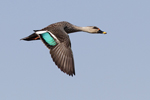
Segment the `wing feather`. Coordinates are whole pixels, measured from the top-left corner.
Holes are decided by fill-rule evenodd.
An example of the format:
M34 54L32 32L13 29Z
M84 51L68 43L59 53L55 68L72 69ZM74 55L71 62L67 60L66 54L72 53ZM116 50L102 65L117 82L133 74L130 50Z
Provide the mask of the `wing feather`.
M73 60L73 54L71 49L69 45L68 48L66 45L65 47L65 42L63 42L57 45L56 46L55 48L50 50L50 53L53 60L58 67L59 69L60 67L60 70L68 74L73 76L74 75L75 75L74 65Z
M56 39L56 45L53 45L55 46L49 44L39 35L40 38L45 45L46 47L50 49L50 53L53 60L60 70L67 74L72 76L75 75L74 63L72 50L71 49L71 45L69 37L66 32L65 34L62 30L58 30L54 32L53 31L53 35L50 31L49 33L52 35L52 38L53 36L55 41Z

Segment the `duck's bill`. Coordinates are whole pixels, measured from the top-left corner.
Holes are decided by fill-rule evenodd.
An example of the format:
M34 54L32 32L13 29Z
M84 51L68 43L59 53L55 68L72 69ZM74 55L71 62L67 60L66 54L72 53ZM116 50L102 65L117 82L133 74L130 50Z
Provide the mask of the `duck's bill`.
M107 32L102 32L102 34L107 34Z
M96 33L105 34L106 34L108 33L100 30Z

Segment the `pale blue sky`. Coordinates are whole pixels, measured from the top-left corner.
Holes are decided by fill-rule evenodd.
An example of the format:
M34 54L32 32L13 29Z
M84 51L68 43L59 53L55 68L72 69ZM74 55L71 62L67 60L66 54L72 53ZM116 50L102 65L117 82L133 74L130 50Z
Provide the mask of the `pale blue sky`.
M0 43L1 47L0 51L0 100L150 100L150 31L149 33L150 25L150 1L148 0L91 0L90 1L84 0L19 0L0 0L0 32L1 36ZM45 27L52 23L58 22L61 21L68 21L74 25L83 26L97 26L102 30L108 32L107 36L102 34L96 35L82 32L74 33L69 35L71 40L75 63L75 67L76 75L73 77L68 76L59 70L52 60L48 50L41 41L31 41L33 42L20 41L19 39L27 36L33 33L33 30L40 29Z

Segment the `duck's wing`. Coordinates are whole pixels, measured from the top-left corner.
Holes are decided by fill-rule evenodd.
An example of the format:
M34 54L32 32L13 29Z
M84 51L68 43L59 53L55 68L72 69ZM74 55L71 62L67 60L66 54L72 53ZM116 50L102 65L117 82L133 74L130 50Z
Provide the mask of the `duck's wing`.
M41 33L39 36L42 41L46 46L46 47L50 49L50 53L53 60L58 67L59 68L65 73L72 76L75 75L74 63L73 54L71 48L71 43L69 37L66 33L62 34L64 33L60 34L56 34L55 32L55 35L50 32L47 33L46 31L45 33L41 35ZM56 31L58 32L60 33L60 31Z
M39 40L40 39L37 34L34 33L24 38L20 39L21 40L30 41L35 40Z
M70 39L68 38L67 40L58 44L53 48L50 49L50 53L53 60L58 67L58 68L62 69L60 70L68 74L69 75L73 76L74 74L75 76L74 62L72 50L71 51Z

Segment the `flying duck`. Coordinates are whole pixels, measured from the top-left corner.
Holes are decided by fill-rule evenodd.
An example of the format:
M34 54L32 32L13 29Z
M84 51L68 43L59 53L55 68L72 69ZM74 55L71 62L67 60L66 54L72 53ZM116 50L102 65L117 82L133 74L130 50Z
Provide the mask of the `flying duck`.
M70 39L68 34L70 33L82 31L94 34L107 34L107 33L101 30L97 27L96 26L92 26L82 27L76 26L68 22L64 21L60 22L58 22L50 25L40 30L34 30L34 33L30 35L27 37L20 39L23 40L30 41L34 40L38 40L40 39L50 51L51 56L53 60L58 67L62 71L70 76L71 74L71 76L75 75L74 61L73 54L71 48L71 44Z

